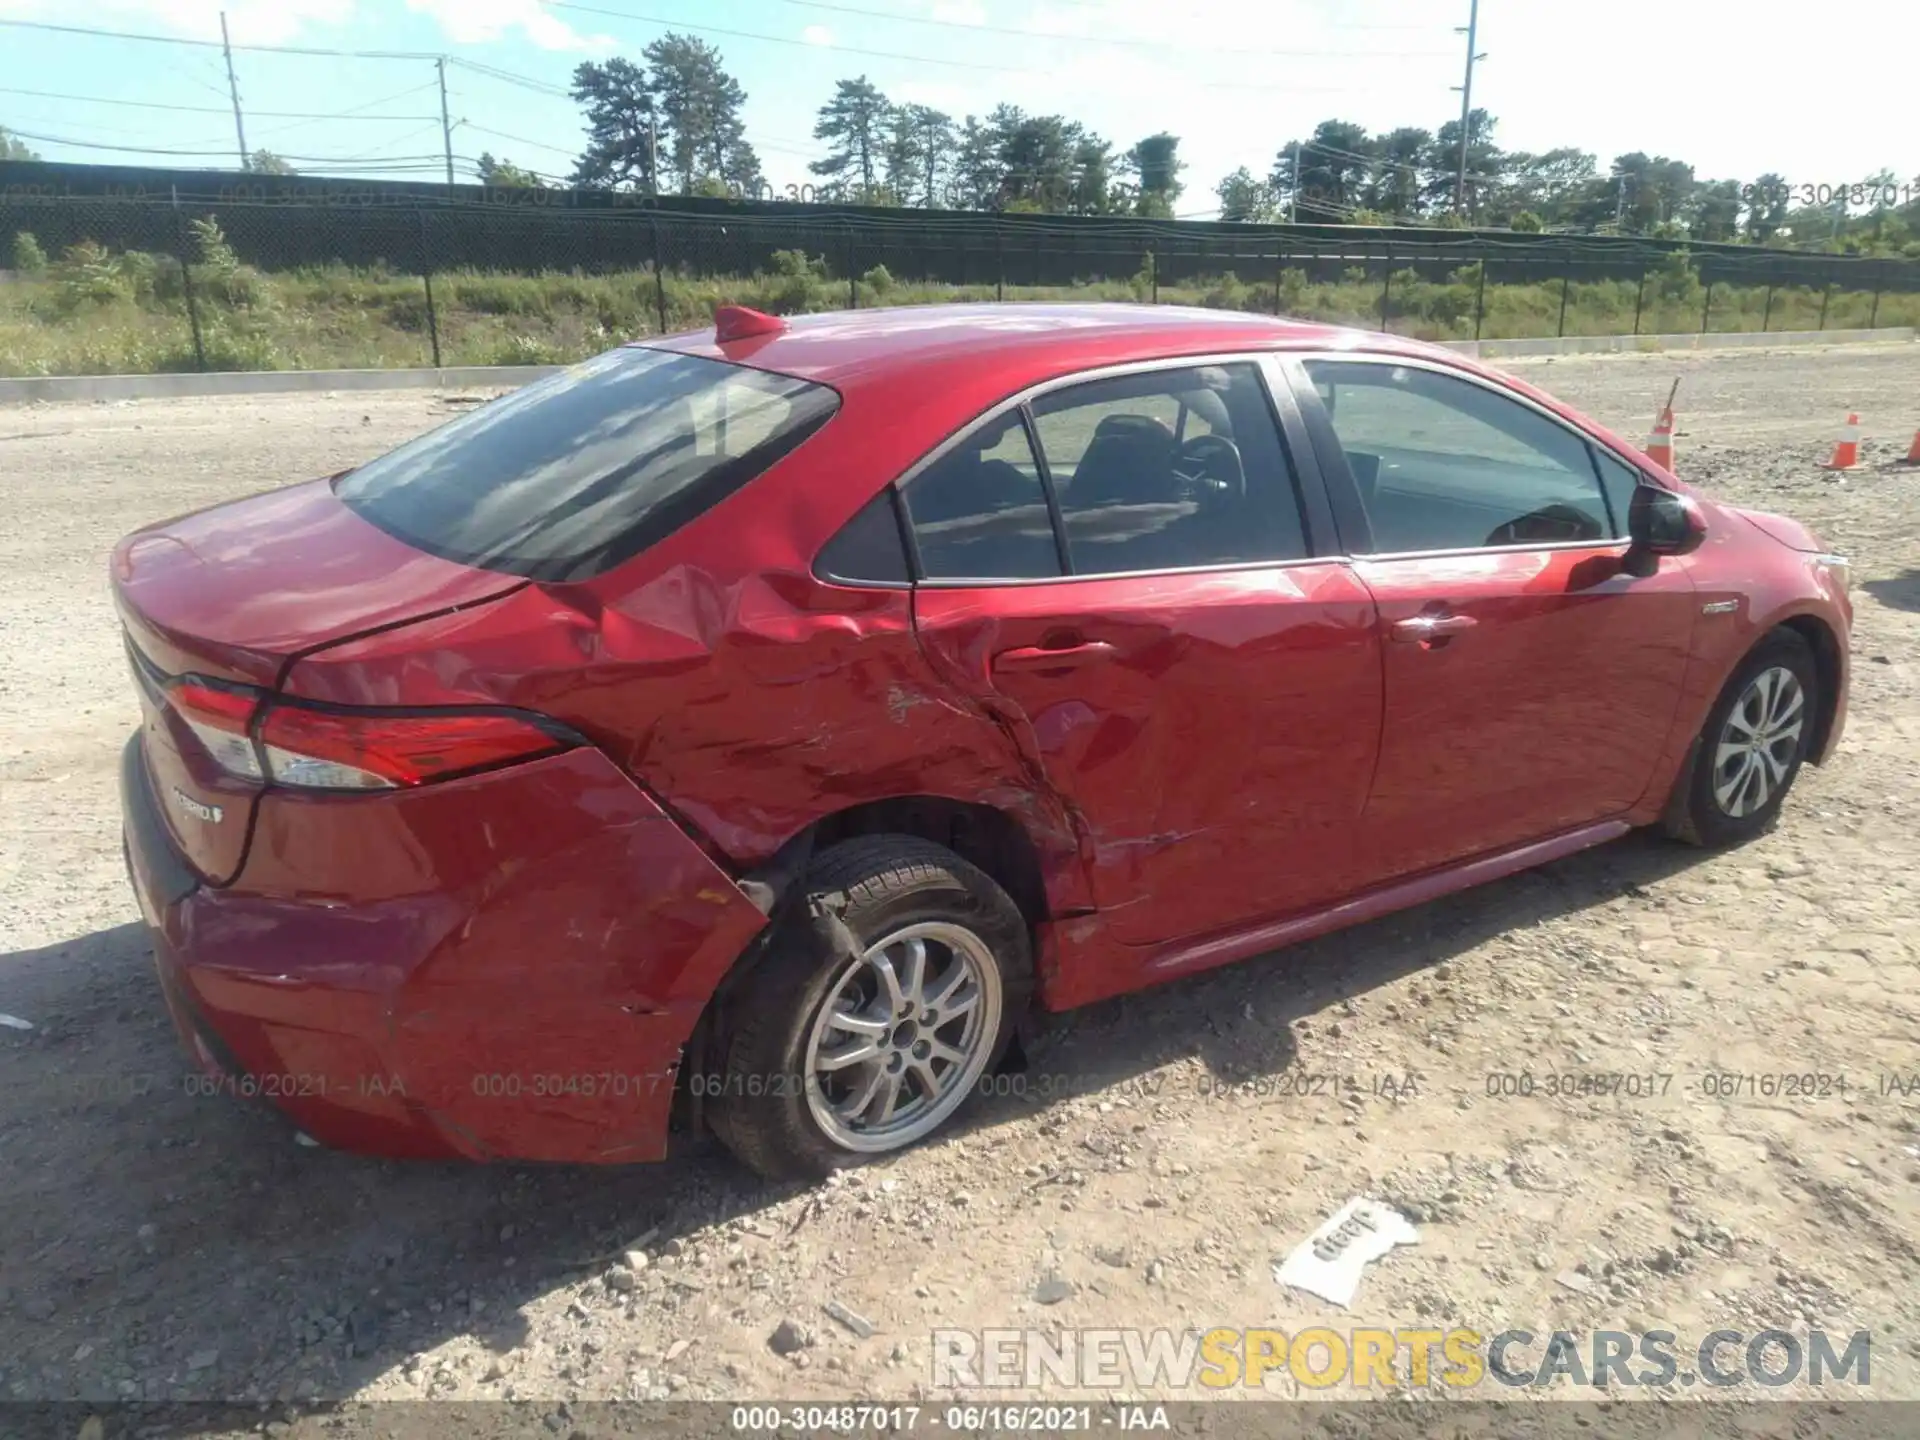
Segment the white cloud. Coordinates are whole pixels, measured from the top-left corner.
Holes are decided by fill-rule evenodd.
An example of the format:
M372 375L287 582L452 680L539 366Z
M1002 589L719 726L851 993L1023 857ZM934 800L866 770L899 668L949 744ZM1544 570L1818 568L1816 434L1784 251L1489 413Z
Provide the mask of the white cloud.
M408 10L433 17L449 40L457 44L480 44L507 38L510 31L518 31L536 47L550 51L612 49L617 42L605 34L583 35L547 10L540 0L406 0Z
M833 46L834 41L833 31L823 25L809 25L802 32L801 38L809 45L827 47Z

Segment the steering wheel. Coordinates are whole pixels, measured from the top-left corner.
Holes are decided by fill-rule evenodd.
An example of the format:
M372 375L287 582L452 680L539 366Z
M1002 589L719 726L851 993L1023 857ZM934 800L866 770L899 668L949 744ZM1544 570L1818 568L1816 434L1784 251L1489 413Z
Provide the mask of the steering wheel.
M1174 458L1173 473L1203 504L1231 497L1243 501L1246 496L1246 479L1241 455L1233 441L1222 435L1209 434L1191 437L1183 442Z
M1603 538L1602 529L1592 516L1573 506L1558 502L1554 502L1518 517L1496 528L1482 543L1489 547L1559 543L1591 540L1597 542Z

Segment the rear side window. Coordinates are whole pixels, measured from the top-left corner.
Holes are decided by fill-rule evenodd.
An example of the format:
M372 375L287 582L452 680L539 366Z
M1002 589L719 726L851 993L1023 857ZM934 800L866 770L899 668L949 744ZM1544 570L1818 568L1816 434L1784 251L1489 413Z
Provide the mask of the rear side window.
M1062 568L1045 491L1021 415L1016 410L972 433L906 485L905 496L924 578L991 580L1059 577Z
M910 565L895 508L895 493L890 486L871 499L819 552L814 570L823 579L854 584L905 585L911 582Z
M1295 483L1259 374L1250 363L1158 370L1094 380L1045 394L1033 403L1034 425L1062 516L1071 562L1076 575L1121 574L1303 558L1309 553Z
M340 498L360 516L419 549L470 565L543 580L579 580L598 574L642 551L751 480L814 433L839 407L835 392L809 382L709 359L632 346L609 352L492 402L410 442L349 474L336 485Z

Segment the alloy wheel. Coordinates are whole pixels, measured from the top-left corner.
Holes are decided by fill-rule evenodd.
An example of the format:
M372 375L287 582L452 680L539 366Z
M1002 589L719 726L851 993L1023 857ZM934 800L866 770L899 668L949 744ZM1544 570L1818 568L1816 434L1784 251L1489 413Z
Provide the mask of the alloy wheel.
M931 1132L959 1107L984 1070L1000 1028L1002 992L999 968L986 944L969 929L948 921L912 924L883 937L837 973L809 1033L804 1058L807 1104L815 1121L831 1141L848 1150L875 1154L909 1145Z
M1728 816L1739 820L1764 808L1784 783L1796 757L1806 717L1805 692L1798 677L1784 666L1774 666L1756 673L1728 713L1716 745L1713 774L1713 792L1716 804Z

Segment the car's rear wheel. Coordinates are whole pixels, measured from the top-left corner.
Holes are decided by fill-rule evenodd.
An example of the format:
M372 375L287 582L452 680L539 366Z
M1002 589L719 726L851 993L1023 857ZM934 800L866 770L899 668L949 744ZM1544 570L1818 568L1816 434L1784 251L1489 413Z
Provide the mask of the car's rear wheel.
M1732 675L1704 725L1684 805L1670 827L1678 837L1696 844L1715 847L1741 843L1771 828L1807 754L1818 710L1818 674L1813 651L1804 639L1790 630L1777 630L1758 643Z
M1026 920L992 878L943 847L914 836L860 836L823 852L809 869L804 897L741 989L722 1038L723 1064L706 1097L716 1134L750 1167L774 1179L816 1175L910 1146L942 1128L964 1105L1004 1050L1030 989L1031 963Z

